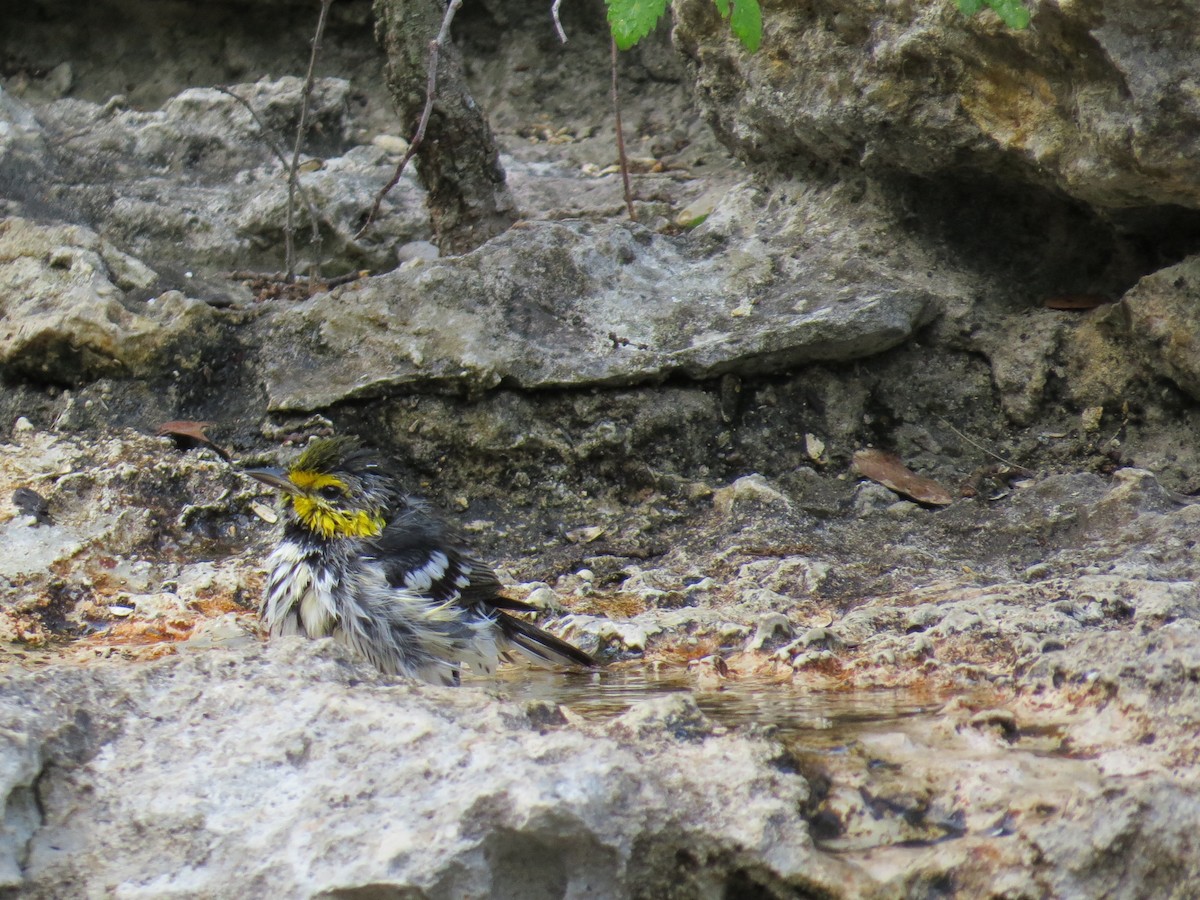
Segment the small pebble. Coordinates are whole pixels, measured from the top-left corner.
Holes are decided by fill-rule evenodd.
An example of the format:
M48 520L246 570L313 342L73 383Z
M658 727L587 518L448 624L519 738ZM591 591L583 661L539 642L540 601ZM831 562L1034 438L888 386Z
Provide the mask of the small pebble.
M409 142L402 137L388 134L378 134L371 138L370 144L390 154L401 156L407 152L409 148Z
M53 521L49 514L47 501L35 491L26 487L22 487L15 490L12 496L13 504L21 513L34 519L34 526L41 524L52 525Z
M525 602L540 609L551 610L556 610L561 608L561 603L555 591L548 586L541 586L532 591L525 599Z
M440 258L440 251L438 247L429 241L415 241L402 244L396 251L397 260L401 265L418 260L431 261Z
M251 508L252 512L265 522L269 524L275 524L278 520L278 514L271 508L263 504L256 502L251 502Z

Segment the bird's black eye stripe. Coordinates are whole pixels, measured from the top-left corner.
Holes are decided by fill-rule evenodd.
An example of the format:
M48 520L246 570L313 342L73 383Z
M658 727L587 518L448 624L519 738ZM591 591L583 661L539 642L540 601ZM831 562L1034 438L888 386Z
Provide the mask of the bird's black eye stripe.
M334 485L328 485L321 488L319 492L324 499L331 501L341 499L343 495L342 489Z

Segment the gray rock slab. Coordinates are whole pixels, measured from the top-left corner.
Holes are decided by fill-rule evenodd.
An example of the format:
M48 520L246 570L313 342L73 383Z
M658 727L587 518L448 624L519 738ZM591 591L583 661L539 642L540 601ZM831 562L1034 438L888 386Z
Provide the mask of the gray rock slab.
M441 690L383 680L356 667L327 642L285 640L236 650L198 651L147 665L62 668L37 674L8 671L0 695L0 791L9 811L0 838L0 884L31 898L71 895L137 897L348 896L356 892L432 898L666 896L678 882L693 888L692 897L719 890L737 873L753 872L754 882L801 893L842 896L866 883L853 869L815 851L798 809L809 793L804 778L769 765L779 747L767 741L672 731L674 719L641 715L633 725L554 727L559 717L496 700L479 687Z
M500 385L537 388L625 385L662 380L676 374L694 378L779 371L807 362L848 360L883 351L905 340L935 312L935 292L887 267L836 268L818 248L781 261L765 240L752 236L706 252L701 241L667 237L631 224L526 223L465 257L444 260L353 284L294 306L278 307L258 321L263 373L272 410L314 410L345 400L415 390L483 391Z
M1044 184L1093 206L1115 211L1163 203L1200 206L1200 151L1192 138L1200 124L1200 107L1195 96L1194 48L1200 29L1191 0L1167 0L1152 11L1114 1L1082 4L1030 3L1032 26L1024 31L1009 29L990 11L966 18L955 7L932 4L839 5L837 9L776 7L765 9L762 51L745 53L708 0L676 1L674 43L697 63L698 97L726 142L747 159L791 167L806 157L926 174L974 169Z
M1200 322L1195 305L1195 292L1200 280L1200 256L1191 256L1176 265L1164 268L1145 277L1123 297L1120 324L1148 368L1171 381L1193 398L1200 397Z
M144 290L156 282L156 274L134 258L122 253L85 226L43 226L15 216L0 222L0 370L63 384L104 374L145 374L162 366L171 349L185 339L195 348L215 327L214 311L202 302L172 290L144 302L126 302L126 291Z
M302 97L302 79L285 77L229 87L243 102L214 88L195 87L182 90L156 110L136 110L121 95L102 105L68 97L32 108L0 92L0 183L11 212L33 218L86 222L124 249L150 261L161 275L174 277L178 288L194 275L219 281L231 269L283 270L287 180L275 151L291 147ZM350 145L349 82L335 77L315 81L309 112L310 128L296 208L296 238L299 264L322 263L325 274L394 266L394 244L429 236L422 193L409 175L390 193L368 234L359 239L360 220L392 173L397 159L382 148ZM321 246L310 245L314 214Z
M14 98L0 87L0 210L8 215L20 200L30 200L35 192L30 188L44 179L46 174L47 147L42 128L30 108Z

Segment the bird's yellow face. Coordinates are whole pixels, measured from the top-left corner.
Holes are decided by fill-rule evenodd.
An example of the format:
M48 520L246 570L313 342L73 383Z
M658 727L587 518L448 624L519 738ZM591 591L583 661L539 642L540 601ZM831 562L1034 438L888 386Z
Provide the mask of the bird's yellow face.
M397 500L390 478L375 459L360 449L357 442L343 438L314 440L288 469L266 469L248 470L246 474L283 492L285 512L292 527L299 526L326 540L345 538L371 538L381 534L387 521L387 508Z
M297 489L297 493L285 495L285 500L290 501L300 522L326 539L339 537L350 538L376 537L382 532L385 522L378 511L356 505L349 485L335 475L299 469L288 471L288 479Z

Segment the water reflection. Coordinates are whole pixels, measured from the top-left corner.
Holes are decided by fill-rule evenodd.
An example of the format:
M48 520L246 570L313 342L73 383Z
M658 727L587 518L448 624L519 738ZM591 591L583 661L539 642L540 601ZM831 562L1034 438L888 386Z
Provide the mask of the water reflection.
M881 723L935 715L948 698L926 690L904 689L848 690L810 690L801 685L750 677L729 678L719 691L694 691L694 680L681 670L610 669L594 673L565 673L522 668L504 670L491 686L503 698L520 702L539 700L566 707L584 718L600 721L618 716L640 701L677 692L692 692L700 709L716 723L733 729L755 725L776 727L783 738L802 738L805 745L829 749L851 742L863 732L878 732Z
M810 802L800 811L818 848L837 853L868 854L881 847L902 848L915 852L969 835L998 839L1012 832L1008 798L1026 795L1030 778L1044 776L1044 766L1062 746L1051 730L1030 729L1016 740L985 737L986 721L977 729L967 727L967 738L959 733L964 708L986 707L996 699L986 688L942 694L926 689L814 690L801 683L782 683L763 678L729 677L718 691L699 690L697 679L682 669L611 668L592 674L568 674L515 668L480 686L516 703L539 701L567 708L580 717L600 721L621 715L639 701L680 692L690 692L701 709L715 724L745 732L761 726L771 726L787 751L786 760L811 786ZM969 773L970 784L983 784L976 803L966 803L961 795L964 773ZM944 706L955 695L967 701L948 722Z

